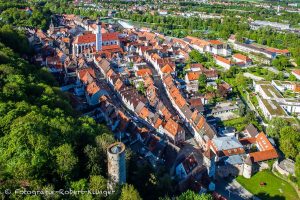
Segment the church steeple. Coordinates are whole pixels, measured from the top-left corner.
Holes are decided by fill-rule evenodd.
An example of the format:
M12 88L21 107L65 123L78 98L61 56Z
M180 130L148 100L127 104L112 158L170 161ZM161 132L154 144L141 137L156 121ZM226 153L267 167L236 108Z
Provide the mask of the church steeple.
M52 33L54 32L55 28L51 17L51 21L49 27L49 32Z
M95 28L94 33L96 36L96 51L101 51L102 49L102 35L101 31L102 27L102 24L100 19L97 19L96 24L96 30Z

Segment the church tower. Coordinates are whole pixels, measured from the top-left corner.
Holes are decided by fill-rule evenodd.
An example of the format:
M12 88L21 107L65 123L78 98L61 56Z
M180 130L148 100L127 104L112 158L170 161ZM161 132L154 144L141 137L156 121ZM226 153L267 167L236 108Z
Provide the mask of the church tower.
M53 23L52 19L51 17L51 22L49 26L48 33L49 34L53 34L55 30L55 27Z
M101 25L101 21L98 19L96 23L96 31L95 29L94 33L96 36L96 46L95 44L96 48L96 51L101 51L102 49L102 38L101 27L102 29Z

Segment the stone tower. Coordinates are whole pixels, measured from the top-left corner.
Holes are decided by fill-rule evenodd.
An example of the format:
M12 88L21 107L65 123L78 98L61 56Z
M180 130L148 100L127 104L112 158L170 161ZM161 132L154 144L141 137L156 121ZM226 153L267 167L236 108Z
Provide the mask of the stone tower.
M246 178L251 178L252 174L252 164L253 164L251 159L249 155L248 155L245 160L244 163L243 176Z
M96 51L101 51L102 49L102 35L101 30L102 28L100 19L98 19L96 23L96 28L94 32L94 33L96 36L96 46L95 44L96 48Z
M117 142L110 145L107 150L108 164L108 175L109 179L108 183L108 187L112 189L115 185L120 184L124 184L126 181L126 170L125 151L125 146L124 144L120 142Z

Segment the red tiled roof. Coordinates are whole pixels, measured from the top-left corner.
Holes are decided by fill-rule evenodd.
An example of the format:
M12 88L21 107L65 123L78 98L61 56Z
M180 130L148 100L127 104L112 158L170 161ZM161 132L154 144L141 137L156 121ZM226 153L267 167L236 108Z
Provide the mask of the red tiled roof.
M261 133L259 133L256 137L257 143L262 151L270 150L274 149L274 148L266 136L262 131Z
M246 61L250 61L252 60L248 57L242 54L234 54L233 57L237 59L242 60L246 62Z
M278 154L277 154L276 150L270 142L267 137L263 132L261 132L254 138L244 138L239 141L244 145L251 144L255 144L259 146L260 151L250 153L249 155L250 155L252 162L258 162L273 159L278 158Z
M266 50L270 51L271 52L281 54L285 54L289 53L289 50L287 49L282 49L284 50L273 48L267 48Z
M165 125L164 128L165 129L171 134L174 136L176 136L179 131L180 127L179 124L174 121L175 120L169 119Z
M96 42L96 35L91 33L89 34L87 34L79 36L76 38L74 43L79 44L83 44ZM117 32L113 32L115 33L106 33L102 34L102 41L118 40L118 37L119 33Z
M214 45L222 45L224 43L218 40L210 40L209 42Z
M118 32L114 32L112 33L106 33L102 34L102 41L116 40L120 39L118 37L119 33Z
M140 117L144 119L146 119L149 115L149 110L145 107L143 107L139 114Z
M255 162L265 161L268 160L278 158L278 155L275 149L271 149L273 150L261 151L260 151L252 153L249 154L251 158L252 161Z
M78 72L78 73L80 80L86 83L88 80L87 81L89 75L90 76L93 78L97 77L95 75L95 71L91 68L85 68L87 69L83 69Z
M162 124L162 120L159 118L158 117L154 125L154 129L155 127L156 129L160 127L159 126Z
M298 84L294 84L293 89L294 92L300 92L300 85Z
M223 57L219 56L215 56L215 59L221 62L231 65L233 63L231 61Z
M167 64L160 70L164 73L170 73L174 72L173 68L168 64Z
M148 75L152 75L152 71L148 68L143 68L145 69L141 69L137 71L137 76L144 76L148 74Z
M87 35L83 35L79 36L76 38L74 43L78 44L82 44L91 43L96 41L96 35L94 34L85 34Z
M191 81L198 80L198 79L200 75L200 73L198 72L188 72L187 75L189 81Z
M297 75L300 76L300 69L296 69L291 72Z
M89 84L86 89L89 95L93 95L99 91L100 89L98 85L94 82L93 82Z

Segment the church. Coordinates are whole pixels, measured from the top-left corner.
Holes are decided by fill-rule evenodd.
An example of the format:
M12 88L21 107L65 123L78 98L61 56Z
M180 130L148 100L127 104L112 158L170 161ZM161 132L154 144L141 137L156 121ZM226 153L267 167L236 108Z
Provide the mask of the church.
M120 48L119 34L118 32L108 33L101 33L101 24L100 20L97 20L96 26L95 30L91 33L87 33L76 37L73 43L73 55L76 56L83 53L87 50L91 52L97 52L105 50Z

